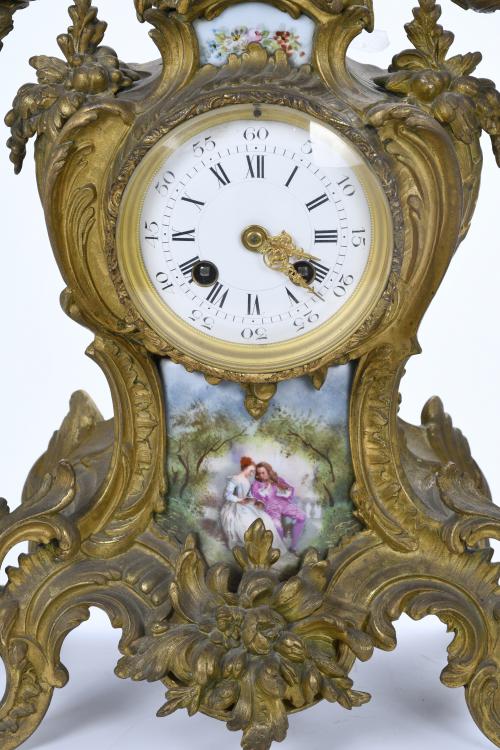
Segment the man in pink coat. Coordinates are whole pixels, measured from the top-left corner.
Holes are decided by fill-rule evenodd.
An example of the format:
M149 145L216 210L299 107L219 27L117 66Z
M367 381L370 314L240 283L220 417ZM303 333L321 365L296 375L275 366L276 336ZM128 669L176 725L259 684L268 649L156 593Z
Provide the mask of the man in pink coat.
M297 546L304 530L306 519L305 514L294 502L295 489L276 474L271 465L264 461L256 465L256 478L251 487L251 494L256 500L264 505L265 510L272 519L280 536L284 539L283 517L293 519L294 523L293 527L291 551L296 552Z

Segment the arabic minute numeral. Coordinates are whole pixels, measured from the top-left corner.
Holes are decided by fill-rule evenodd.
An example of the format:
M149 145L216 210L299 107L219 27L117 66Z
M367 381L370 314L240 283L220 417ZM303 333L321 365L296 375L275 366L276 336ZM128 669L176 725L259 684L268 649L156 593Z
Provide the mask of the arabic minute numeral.
M305 330L306 326L311 325L319 320L320 317L318 313L312 312L305 316L301 317L294 320L294 326L297 334Z
M366 236L366 229L360 229L358 230L353 230L352 235L352 243L353 247L358 248L362 246L366 246L367 239Z
M250 340L254 339L258 341L263 341L268 339L268 333L267 329L261 327L256 329L248 328L243 329L241 333L241 337L245 340Z
M243 135L245 140L249 141L260 140L266 140L269 136L269 130L264 127L257 128L252 125L245 130Z
M155 246L155 244L159 239L159 224L155 221L147 222L146 220L145 225L145 239Z
M350 275L344 276L344 275L339 278L339 284L335 287L334 292L335 296L340 298L345 296L347 292L348 287L352 285L354 281L354 276Z
M357 191L355 187L351 182L349 177L346 177L337 183L339 187L341 187L344 193L348 197L353 197Z
M190 320L200 326L200 327L210 331L212 330L215 324L215 319L209 316L204 315L204 313L198 309L193 310L189 319Z
M311 155L313 151L313 147L312 142L311 140L307 140L302 146L301 149L302 153L306 155Z
M165 196L168 194L170 187L175 181L175 175L172 171L168 170L162 175L155 185L155 189L160 195Z
M162 291L166 291L171 288L173 288L173 283L170 282L168 274L164 272L158 272L156 275L156 279L161 287Z
M206 136L203 140L193 143L193 152L196 157L200 158L207 152L213 151L216 147L216 144L212 136Z

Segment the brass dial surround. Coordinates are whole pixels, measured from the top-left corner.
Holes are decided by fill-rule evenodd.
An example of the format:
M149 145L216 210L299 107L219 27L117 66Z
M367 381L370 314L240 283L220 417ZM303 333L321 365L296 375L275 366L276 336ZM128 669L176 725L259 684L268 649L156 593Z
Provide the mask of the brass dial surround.
M178 352L201 371L212 373L216 371L224 377L240 380L246 376L251 380L273 378L279 381L293 371L311 371L327 358L333 358L373 313L387 286L393 261L394 237L391 209L383 187L375 171L355 144L334 126L306 112L281 105L231 104L196 116L178 125L165 135L149 150L133 172L123 195L118 216L116 242L119 271L127 294L141 317L161 340ZM359 163L353 169L363 188L370 207L372 239L368 263L357 289L343 308L315 330L296 339L278 343L255 345L226 342L194 329L169 308L158 294L146 270L141 251L139 235L140 220L146 192L152 179L169 156L182 144L208 127L238 119L273 120L304 128L315 122L331 131L359 156Z

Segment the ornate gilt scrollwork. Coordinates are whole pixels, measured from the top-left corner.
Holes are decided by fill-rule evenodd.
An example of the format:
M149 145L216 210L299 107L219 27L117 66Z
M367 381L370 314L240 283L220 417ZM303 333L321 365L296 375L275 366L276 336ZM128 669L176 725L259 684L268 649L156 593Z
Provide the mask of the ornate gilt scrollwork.
M90 97L115 95L120 91L131 87L141 76L120 61L113 49L101 45L107 24L97 19L97 9L91 6L91 0L75 0L75 5L70 6L69 13L73 23L67 33L58 36L58 44L65 57L65 61L52 57L41 56L32 58L30 62L37 72L38 84L28 84L22 87L14 101L12 110L6 115L6 123L11 129L12 134L8 144L16 173L21 171L26 152L26 143L32 136L44 134L53 138L64 125Z
M163 680L168 687L167 702L157 714L164 717L183 707L191 714L201 711L225 720L230 730L243 730L242 747L248 750L268 750L273 741L285 740L288 724L286 703L296 709L306 707L323 698L349 709L369 701L368 694L354 691L339 654L338 645L344 645L361 660L368 659L372 653L372 642L368 635L355 627L345 605L340 612L325 595L328 584L328 564L312 551L307 554L297 575L282 583L272 568L280 553L272 548L273 534L265 529L262 521L256 521L245 535L245 548L234 549L234 555L243 572L237 591L232 591L228 584L231 572L228 566L218 565L208 569L196 548L196 539L189 537L176 563L170 594L176 616L173 622L157 622L154 632L133 644L131 655L123 657L116 669L118 676L142 680Z
M162 681L169 692L161 716L182 708L204 712L243 732L243 745L250 750L263 750L286 735L289 713L325 699L349 708L363 704L369 696L355 691L348 675L356 659L369 659L374 647L389 650L397 645L393 623L404 611L416 619L434 613L456 634L442 678L447 686L464 686L471 713L488 738L500 746L500 600L497 565L492 564L487 538L500 537L500 515L467 443L435 398L426 406L419 428L398 418L399 386L407 359L418 350L417 328L471 222L482 168L478 135L485 128L499 150L499 99L493 84L472 77L477 55L447 57L453 37L439 26L439 9L432 0L422 0L408 31L415 48L396 57L392 68L384 77L346 63L346 51L354 36L373 26L373 3L354 0L276 0L275 5L294 16L306 13L317 23L312 65L294 69L284 54L269 55L258 43L220 68L200 65L193 19L215 17L234 0L134 0L139 19L152 24L163 64L135 71L102 44L105 26L88 0L76 0L70 11L73 26L58 41L66 59L34 58L39 81L21 89L9 117L13 161L19 171L28 138L35 134L39 183L54 250L66 284L61 303L68 314L96 334L88 353L106 374L113 397L115 419L106 422L86 394L74 394L68 416L27 479L21 506L10 513L6 502L0 503L0 559L18 541L31 541L30 554L21 556L0 594L0 653L7 671L7 691L0 705L0 745L14 750L38 727L55 688L65 686L68 675L59 658L65 636L88 617L90 606L100 606L123 633L118 676ZM350 437L356 480L352 493L358 519L366 527L323 555L308 550L294 574L280 577L270 536L258 522L248 531L245 547L235 550L238 574L223 565L207 566L193 536L182 542L157 526L154 515L169 501L165 478L166 433L163 395L155 356L170 354L193 370L197 364L168 349L131 307L119 278L114 242L114 224L128 179L147 150L178 123L207 110L245 101L265 101L303 109L328 121L356 144L380 177L393 213L396 241L392 274L377 308L345 347L307 372L316 388L322 387L330 363L358 359L350 412ZM250 383L233 372L244 388L249 410L259 419L275 392L277 378ZM8 34L14 12L29 3L0 0L0 38ZM480 10L494 10L498 2L458 2ZM125 96L144 74L147 78L133 97ZM221 372L206 372L209 383L220 383ZM285 377L304 374L299 367Z
M430 112L442 124L449 127L457 140L469 145L478 138L482 129L491 136L495 156L500 167L500 95L492 81L471 76L481 61L482 55L478 52L448 57L448 52L454 41L454 35L438 24L442 10L435 0L419 0L420 6L413 10L414 20L405 26L408 36L414 47L395 56L387 74L379 77L375 80L390 92L406 96L409 102L415 101Z

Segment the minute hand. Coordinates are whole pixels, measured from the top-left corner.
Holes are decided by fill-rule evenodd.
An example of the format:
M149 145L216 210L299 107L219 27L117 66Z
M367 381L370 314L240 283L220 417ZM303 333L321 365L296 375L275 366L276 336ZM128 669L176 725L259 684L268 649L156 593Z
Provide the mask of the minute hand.
M315 296L322 300L324 300L323 296L307 283L305 280L292 264L288 264L288 266L285 271L287 273L288 277L294 284L303 288L307 290Z
M309 285L291 262L287 253L284 249L270 246L264 253L264 261L268 267L287 275L290 280L296 285L306 290L323 301L323 298L314 288Z

